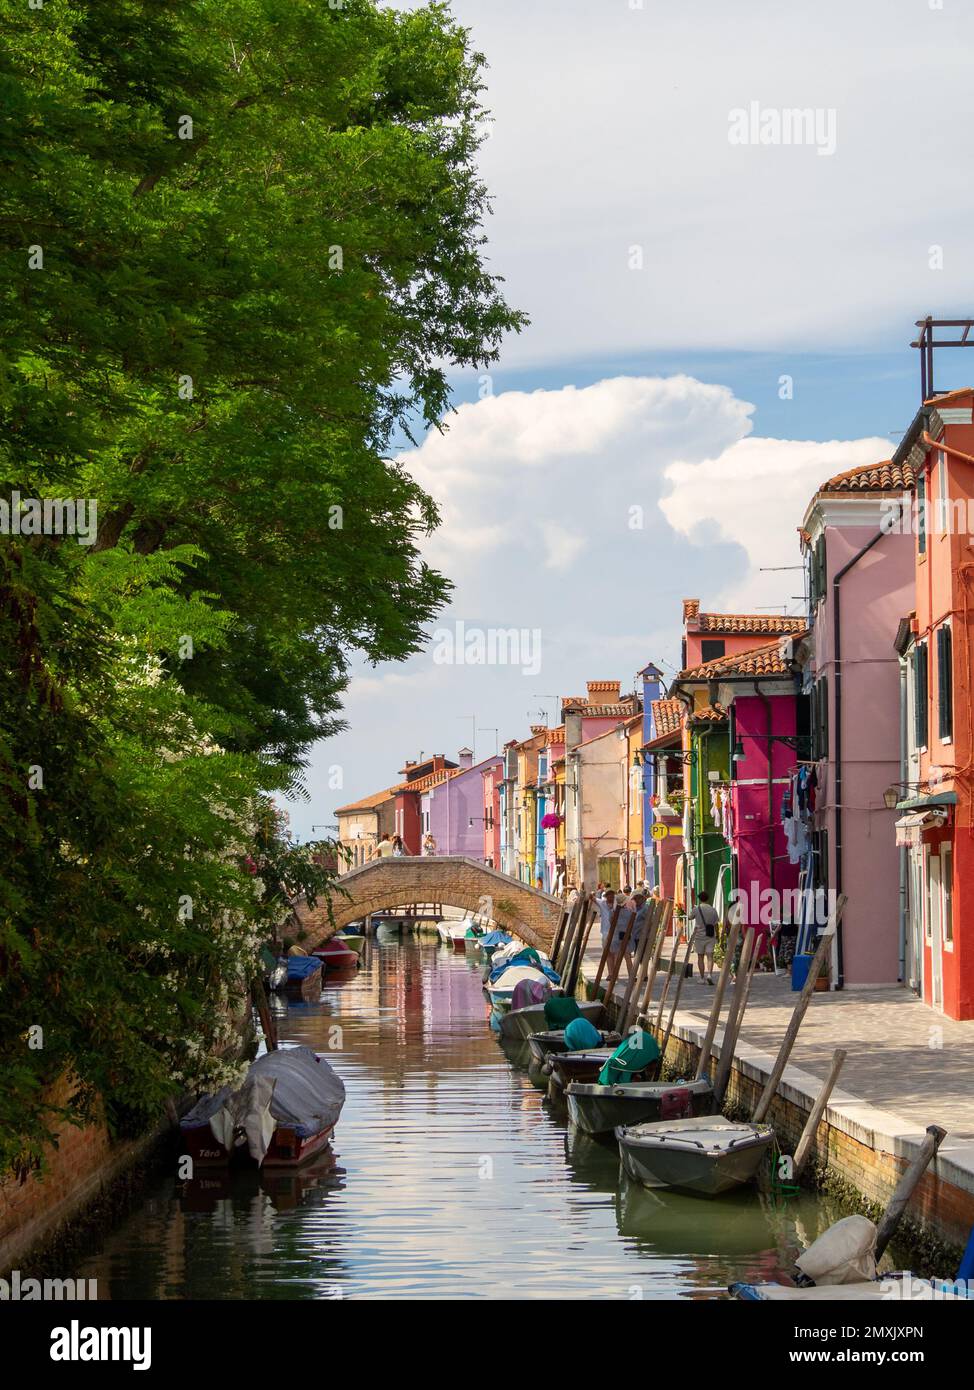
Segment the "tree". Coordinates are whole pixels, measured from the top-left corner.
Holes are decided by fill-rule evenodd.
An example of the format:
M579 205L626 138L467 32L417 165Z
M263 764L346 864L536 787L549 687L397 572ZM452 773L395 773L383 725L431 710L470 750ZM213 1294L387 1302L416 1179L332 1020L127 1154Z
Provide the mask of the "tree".
M81 1077L81 1110L96 1097L151 1112L191 1046L212 1055L216 1044L204 1021L216 985L240 970L271 909L245 867L266 797L298 784L308 741L336 728L350 651L384 662L415 652L450 583L423 563L419 546L438 520L435 504L388 456L399 431L438 424L448 406L447 366L489 364L505 334L522 326L484 262L485 189L477 174L482 60L441 3L404 15L367 1L103 0L30 9L17 0L0 0L5 45L0 53L0 291L5 328L0 365L0 497L92 499L98 528L90 546L66 535L20 534L5 541L7 636L24 659L4 685L0 760L6 857L33 848L3 883L2 968L14 988L0 1008L0 1059L18 1069L10 1110L30 1095L26 1153L37 1155L40 1082L69 1062ZM24 1058L22 1037L46 983L60 1003L44 1053ZM27 785L30 766L45 768L43 789Z

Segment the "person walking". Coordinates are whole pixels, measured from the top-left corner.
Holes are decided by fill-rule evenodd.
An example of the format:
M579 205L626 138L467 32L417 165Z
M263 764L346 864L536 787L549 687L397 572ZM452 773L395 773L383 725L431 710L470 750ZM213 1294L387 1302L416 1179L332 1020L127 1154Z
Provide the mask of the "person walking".
M392 856L394 850L392 841L388 833L383 833L373 852L372 859L384 859Z
M690 950L696 954L700 977L709 985L714 986L713 971L713 960L716 937L716 928L719 920L717 912L710 903L708 894L702 891L697 895L698 901L692 915L694 931Z
M619 925L623 918L623 906L614 889L606 888L602 894L596 898L600 919L601 936L604 950L608 940L610 941L607 959L610 974L615 968L615 962L621 948L622 936ZM613 932L612 920L617 907L621 909Z

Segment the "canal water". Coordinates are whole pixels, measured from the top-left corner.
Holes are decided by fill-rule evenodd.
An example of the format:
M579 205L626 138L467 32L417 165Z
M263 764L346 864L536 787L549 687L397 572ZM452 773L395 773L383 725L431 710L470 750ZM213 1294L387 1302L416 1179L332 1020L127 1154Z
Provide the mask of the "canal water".
M488 1024L479 961L425 936L367 942L360 970L349 978L328 977L320 1003L288 1003L277 1018L282 1042L306 1044L326 1054L343 1077L348 1095L331 1153L294 1172L204 1171L189 1182L156 1178L141 1199L76 1272L98 1280L101 1298L174 1299L461 1298L662 1299L719 1296L734 1279L767 1280L786 1274L796 1253L836 1217L815 1196L751 1191L714 1201L647 1191L621 1182L616 1149L570 1130L563 1110L552 1106L519 1053L506 1053Z

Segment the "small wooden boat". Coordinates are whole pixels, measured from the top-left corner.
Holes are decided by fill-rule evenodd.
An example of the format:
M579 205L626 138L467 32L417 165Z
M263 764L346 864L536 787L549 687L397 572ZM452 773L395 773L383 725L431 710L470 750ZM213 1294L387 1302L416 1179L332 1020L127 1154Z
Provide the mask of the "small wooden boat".
M323 964L316 956L298 955L287 957L287 992L289 996L307 1000L317 1000L321 993Z
M313 951L312 955L321 961L323 966L330 970L352 969L357 968L359 961L358 954L343 943L343 939L337 935Z
M466 933L474 924L472 917L466 917L459 921L453 920L443 921L439 923L437 928L440 939L444 944L450 945L455 949L464 949Z
M548 1026L542 1003L515 1010L510 1010L501 1021L501 1032L504 1037L526 1041L535 1033L544 1032ZM600 1001L579 1002L580 1014L588 1020L597 1027L605 1009Z
M226 1165L238 1159L250 1160L261 1166L295 1166L321 1152L329 1143L345 1101L345 1086L328 1061L305 1046L269 1051L252 1064L243 1084L235 1092L228 1086L213 1095L204 1096L179 1123L184 1150L200 1165Z
M682 1115L698 1115L711 1104L712 1086L707 1080L680 1082L636 1081L615 1085L571 1082L565 1090L571 1121L588 1134L605 1134L614 1132L617 1128Z
M569 1049L565 1041L565 1029L538 1032L529 1036L528 1043L531 1053L538 1064L543 1064L550 1054L566 1054ZM609 1056L617 1048L622 1039L619 1033L600 1030L601 1043L599 1048L604 1048Z
M550 986L551 982L544 972L531 965L513 965L501 971L493 981L485 986L485 992L490 1002L493 1015L499 1020L510 1009L512 997L517 986L523 981L530 981Z
M580 1051L549 1054L545 1063L556 1085L564 1091L571 1083L595 1084L605 1064L616 1050L614 1045ZM642 1081L656 1080L660 1069L658 1059L633 1076L633 1080Z
M624 1171L648 1188L670 1188L698 1195L714 1196L753 1181L773 1142L774 1132L770 1126L729 1120L719 1115L620 1125L615 1131Z

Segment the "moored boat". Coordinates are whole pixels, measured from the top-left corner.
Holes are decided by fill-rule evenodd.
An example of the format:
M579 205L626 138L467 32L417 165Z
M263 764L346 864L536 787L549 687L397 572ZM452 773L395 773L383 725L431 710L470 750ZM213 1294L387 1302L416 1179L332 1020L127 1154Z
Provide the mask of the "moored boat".
M187 1153L200 1165L224 1165L242 1158L263 1166L294 1166L321 1152L329 1142L345 1101L345 1086L329 1063L307 1046L273 1050L255 1060L241 1086L235 1090L228 1085L215 1094L203 1096L181 1121L180 1131Z
M565 1090L571 1121L588 1134L608 1134L623 1126L630 1126L657 1120L698 1115L711 1104L712 1088L708 1080L671 1082L637 1081L613 1085L571 1082Z
M509 1010L515 989L522 982L538 983L542 987L551 983L543 971L531 965L511 965L497 974L484 988L489 1000L494 1016L499 1018Z
M540 1031L529 1036L527 1041L532 1055L540 1065L552 1054L563 1054L571 1050L565 1040L565 1029L547 1031ZM621 1035L616 1032L599 1030L600 1038L599 1050L604 1049L609 1057L621 1041Z
M442 921L438 924L437 929L440 939L444 943L452 946L456 949L463 949L467 930L474 925L473 918L465 917L460 920L450 920Z
M360 955L364 947L365 937L363 933L347 929L343 929L337 933L337 938L349 949Z
M312 952L313 956L321 961L323 966L330 970L351 969L359 965L358 953L344 944L342 938L337 935Z
M714 1196L753 1181L773 1142L775 1132L767 1125L731 1120L718 1115L677 1118L651 1123L638 1122L618 1126L615 1131L624 1170L634 1179L649 1188L669 1188L704 1196Z
M501 1021L501 1036L512 1039L528 1040L532 1034L545 1031L548 1026L542 1003L516 1010L512 1008ZM605 1009L601 1001L579 1002L579 1012L597 1027Z
M289 996L305 999L317 999L321 994L323 965L317 957L306 955L295 955L287 957L287 992Z

